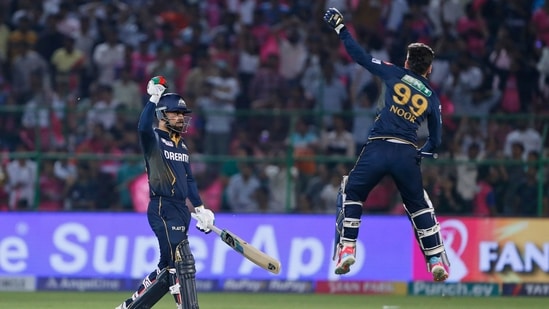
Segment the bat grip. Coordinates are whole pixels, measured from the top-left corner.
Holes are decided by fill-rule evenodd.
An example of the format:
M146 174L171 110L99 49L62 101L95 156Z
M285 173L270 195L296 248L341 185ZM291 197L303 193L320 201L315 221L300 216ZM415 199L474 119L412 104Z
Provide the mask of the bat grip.
M208 228L212 230L214 232L219 235L221 235L222 231L222 230L214 225L208 225Z
M420 154L422 157L426 157L436 159L438 158L438 153L422 152L420 152Z

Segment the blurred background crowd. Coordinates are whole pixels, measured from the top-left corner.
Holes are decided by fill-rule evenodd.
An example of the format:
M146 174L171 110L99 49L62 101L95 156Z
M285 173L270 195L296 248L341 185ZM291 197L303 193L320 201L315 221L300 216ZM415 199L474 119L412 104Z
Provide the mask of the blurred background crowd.
M13 210L134 211L135 182L145 173L136 133L138 116L148 98L144 90L150 77L163 74L169 81L170 91L182 94L193 110L192 128L185 136L202 195L214 211L255 212L333 213L340 178L350 170L373 122L381 89L379 80L351 60L332 31L323 25L322 15L327 7L336 7L345 15L347 26L363 46L377 58L403 66L407 44L418 41L431 45L437 54L430 80L442 103L444 133L438 161L423 159L424 185L440 214L489 216L548 216L549 210L546 163L549 144L546 137L549 107L549 1L531 0L510 1L496 0L170 0L83 1L79 0L0 0L0 209ZM366 213L404 213L399 196L390 177L376 187L365 204ZM423 141L429 132L423 127L419 133Z

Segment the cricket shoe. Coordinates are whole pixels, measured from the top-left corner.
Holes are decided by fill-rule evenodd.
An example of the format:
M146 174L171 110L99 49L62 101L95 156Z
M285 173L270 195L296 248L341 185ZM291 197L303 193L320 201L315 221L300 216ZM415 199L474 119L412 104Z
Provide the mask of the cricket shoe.
M335 274L340 275L348 273L350 270L350 266L354 264L356 260L355 256L356 254L356 248L353 246L343 246L339 253L339 257L338 262L335 269Z
M431 257L429 260L429 264L431 272L433 276L434 281L441 282L445 281L449 276L449 275L441 258L439 257Z

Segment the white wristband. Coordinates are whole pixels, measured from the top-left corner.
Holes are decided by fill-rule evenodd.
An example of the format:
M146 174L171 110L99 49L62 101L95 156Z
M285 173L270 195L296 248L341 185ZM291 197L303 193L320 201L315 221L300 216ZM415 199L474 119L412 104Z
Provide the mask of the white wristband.
M339 35L339 34L341 30L345 25L343 24L341 24L336 27L334 29L338 35Z

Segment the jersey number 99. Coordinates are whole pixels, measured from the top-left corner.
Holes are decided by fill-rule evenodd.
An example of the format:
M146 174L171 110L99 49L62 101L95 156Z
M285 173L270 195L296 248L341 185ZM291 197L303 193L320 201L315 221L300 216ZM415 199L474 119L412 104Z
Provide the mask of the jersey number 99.
M424 113L428 106L428 100L422 95L417 93L412 95L412 91L410 87L403 83L396 83L393 88L394 92L393 97L394 102L400 105L406 105L410 103L409 107L410 111L414 116L419 117Z

